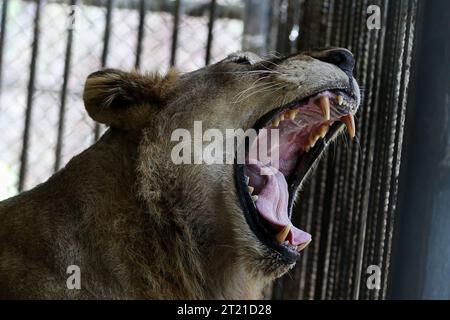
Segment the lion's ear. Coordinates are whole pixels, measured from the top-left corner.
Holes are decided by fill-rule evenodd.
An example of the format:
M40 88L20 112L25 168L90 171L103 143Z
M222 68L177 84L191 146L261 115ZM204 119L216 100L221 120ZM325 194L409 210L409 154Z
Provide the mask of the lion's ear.
M152 115L166 103L167 96L177 77L176 71L170 71L167 75L163 77L156 74L140 74L136 72L128 72L112 69L106 69L90 74L86 81L83 96L85 106L88 113L95 121L114 127L129 129L137 129L141 128L150 120Z

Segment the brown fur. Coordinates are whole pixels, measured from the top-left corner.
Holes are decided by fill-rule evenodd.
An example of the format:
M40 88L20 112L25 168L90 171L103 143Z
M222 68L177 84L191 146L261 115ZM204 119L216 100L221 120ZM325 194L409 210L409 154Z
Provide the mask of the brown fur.
M170 152L175 143L169 140L175 128L192 129L193 120L202 120L204 129L249 128L261 116L276 107L301 95L306 96L326 87L344 87L349 79L339 68L304 55L298 55L266 66L260 70L274 69L277 73L270 74L246 72L253 66L235 64L230 57L219 63L188 74L180 75L173 71L164 77L112 70L104 70L93 74L87 79L84 95L86 109L92 118L111 127L97 143L71 160L65 168L37 187L0 203L0 298L79 298L119 298L198 299L205 298L258 298L266 285L293 266L280 263L276 254L259 242L246 223L236 195L232 165L176 165L171 162ZM262 91L236 103L232 102L240 93L258 81L281 84L283 89ZM66 286L66 267L74 264L81 268L81 290L69 290Z

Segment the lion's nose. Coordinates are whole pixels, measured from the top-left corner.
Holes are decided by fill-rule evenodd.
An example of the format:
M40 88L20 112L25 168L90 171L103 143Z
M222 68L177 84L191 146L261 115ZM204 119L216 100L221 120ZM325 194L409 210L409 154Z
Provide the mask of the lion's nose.
M330 63L334 64L347 73L352 73L355 65L355 60L353 54L348 50L344 48L335 48L327 50L320 52L316 57L320 60Z

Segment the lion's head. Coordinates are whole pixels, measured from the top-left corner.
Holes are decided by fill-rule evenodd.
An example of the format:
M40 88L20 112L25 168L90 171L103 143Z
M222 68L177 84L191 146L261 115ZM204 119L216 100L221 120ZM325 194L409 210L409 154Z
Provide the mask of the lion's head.
M172 71L164 77L111 70L105 70L94 73L87 80L84 97L87 110L94 120L104 123L139 141L139 159L136 170L140 197L147 205L155 224L163 228L167 225L167 242L195 266L185 267L201 269L205 278L211 278L210 286L219 286L221 281L240 281L244 273L256 278L271 279L281 275L294 265L301 251L311 240L311 236L293 225L290 220L293 204L298 190L330 142L347 127L351 137L355 134L353 117L360 103L359 87L352 75L354 64L353 56L348 50L339 48L280 57L263 58L251 53L235 53L217 63L189 73L181 74ZM245 129L256 129L257 136L248 140L244 163L237 163L237 154L233 154L235 164L223 163L204 164L194 144L197 140L206 149L220 132L225 138L227 129ZM274 130L279 130L279 143L270 147L279 151L279 162L275 165L258 158L250 159L248 150ZM192 164L173 163L174 149L181 144L173 139L177 129L184 129L193 138L178 155L191 159ZM201 122L202 132L194 132L195 121ZM261 169L268 169L274 174L263 174ZM210 128L213 135L202 135Z

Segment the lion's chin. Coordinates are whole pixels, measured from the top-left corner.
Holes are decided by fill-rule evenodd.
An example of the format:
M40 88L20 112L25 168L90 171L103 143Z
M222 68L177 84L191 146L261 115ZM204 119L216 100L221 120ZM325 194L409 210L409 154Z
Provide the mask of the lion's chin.
M280 260L285 264L290 265L298 259L300 252L306 248L312 239L311 235L293 225L291 221L293 204L297 191L316 164L328 145L346 127L351 138L355 136L355 127L353 115L357 108L356 101L353 94L343 90L328 90L319 92L312 96L294 101L282 107L273 110L258 120L254 127L259 135L251 142L245 165L235 164L235 173L238 196L246 218L251 230L263 244L276 253ZM264 159L259 157L259 152L252 152L268 141L269 155ZM276 152L279 156L279 161L273 162L270 155ZM272 137L272 131L277 131L278 141L267 137Z

